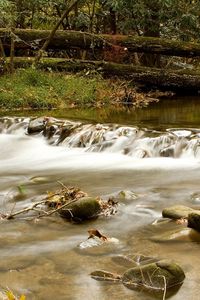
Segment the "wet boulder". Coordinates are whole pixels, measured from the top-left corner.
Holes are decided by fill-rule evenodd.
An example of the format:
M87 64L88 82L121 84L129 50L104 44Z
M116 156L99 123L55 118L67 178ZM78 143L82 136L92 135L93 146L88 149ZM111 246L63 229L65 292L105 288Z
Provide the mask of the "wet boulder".
M88 197L83 197L70 204L70 205L65 208L64 208L59 212L62 217L68 219L68 220L72 220L76 222L80 222L86 220L97 217L100 213L101 211L101 207L100 203L96 198Z
M194 213L192 213L188 215L188 227L192 228L198 231L199 233L200 231L200 214Z
M28 134L30 134L39 133L45 129L46 124L48 120L48 118L46 117L41 117L31 120L28 126Z
M194 213L200 215L200 210L196 210L186 206L180 205L176 205L174 206L173 206L166 208L162 211L162 216L166 218L175 219L173 220L184 218L188 219L189 214Z
M140 266L129 269L123 274L122 279L123 284L128 288L132 289L143 288L150 290L159 290L163 291L169 288L176 286L181 285L184 280L185 276L184 272L181 267L177 264L173 262L166 260L163 260L145 265L140 265Z
M160 156L165 157L174 157L174 151L175 153L174 149L174 145L172 146L170 146L161 150L160 152Z
M53 124L52 126L51 124L49 125L47 124L43 130L43 135L49 140L52 138L58 129L58 126Z
M69 122L65 123L62 127L61 125L59 136L57 143L58 145L63 143L62 142L66 139L66 138L70 136L72 132L74 132L77 128L81 126L81 123L76 123Z

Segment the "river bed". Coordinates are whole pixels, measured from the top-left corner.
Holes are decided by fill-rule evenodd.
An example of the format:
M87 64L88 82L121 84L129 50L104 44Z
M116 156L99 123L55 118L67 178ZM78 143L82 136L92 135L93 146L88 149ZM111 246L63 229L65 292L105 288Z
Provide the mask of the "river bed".
M155 225L154 221L161 218L162 209L173 204L180 204L200 208L200 188L199 184L200 172L200 106L195 99L190 104L180 102L168 107L152 108L136 113L126 112L106 113L102 110L102 115L97 118L98 113L93 111L84 118L82 114L74 113L78 122L82 122L81 131L74 133L70 139L64 141L57 146L55 141L49 142L41 135L27 135L28 118L23 111L23 117L2 116L0 120L1 125L0 144L0 208L3 213L16 209L20 209L45 196L47 191L53 191L59 188L58 181L70 186L77 186L92 196L103 196L129 190L137 196L130 199L121 199L117 214L109 217L103 217L80 224L71 224L57 216L39 220L22 218L7 221L1 220L0 235L1 244L0 253L0 280L2 289L10 289L18 295L25 294L28 300L64 299L113 300L129 299L142 300L155 299L150 295L130 290L120 284L111 284L95 281L89 276L92 271L100 269L121 273L126 269L114 262L113 257L119 255L141 254L175 260L185 270L186 278L180 290L170 298L174 300L189 299L199 299L200 282L199 259L199 241L195 239L175 239L164 241L154 238L178 225ZM87 239L89 228L96 228L108 236L119 240L118 244L111 244L81 250L78 245ZM104 142L96 143L90 141L79 147L76 140L88 130L92 132L104 130ZM160 155L169 145L175 147L175 157ZM62 120L70 119L71 112L61 112L59 116ZM112 140L111 144L105 146L105 130L107 138ZM95 117L100 125L96 128ZM47 113L57 117L56 112ZM118 136L111 139L111 133ZM18 192L23 189L23 195Z

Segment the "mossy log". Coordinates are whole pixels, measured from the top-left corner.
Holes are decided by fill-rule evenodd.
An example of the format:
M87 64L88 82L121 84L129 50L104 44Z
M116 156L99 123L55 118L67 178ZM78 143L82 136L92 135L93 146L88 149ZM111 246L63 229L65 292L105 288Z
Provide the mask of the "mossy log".
M133 52L154 53L163 55L187 57L193 57L200 56L200 43L193 43L178 41L149 37L144 37L120 35L109 35L101 34L97 35L84 32L74 31L68 31L58 30L49 44L49 49L56 49L65 50L70 48L91 49L103 49L117 45L127 49L130 53ZM15 48L28 49L39 49L50 34L49 30L18 29L17 29L14 32L16 36L15 41ZM10 35L7 29L1 27L0 34L4 48L10 48Z
M139 66L121 64L99 61L91 61L71 60L61 59L47 58L43 58L38 66L42 69L50 69L54 71L74 72L74 73L82 71L91 71L95 70L101 73L106 76L117 76L126 79L131 80L135 83L139 84L139 86L147 88L157 88L165 90L169 90L183 93L188 92L193 94L197 93L200 89L200 71L184 70L178 71L166 69L160 69L144 67L137 67ZM15 67L28 67L33 63L33 59L29 58L15 58Z

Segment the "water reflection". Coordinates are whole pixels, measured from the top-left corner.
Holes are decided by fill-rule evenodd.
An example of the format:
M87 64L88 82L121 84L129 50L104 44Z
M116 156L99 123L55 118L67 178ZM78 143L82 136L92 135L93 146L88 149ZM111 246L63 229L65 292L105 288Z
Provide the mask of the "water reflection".
M0 116L6 116L4 115L15 116L51 116L68 119L77 120L85 120L85 122L116 123L121 124L143 126L153 127L158 129L176 126L177 127L199 127L200 123L200 97L194 97L184 96L186 97L178 98L164 99L157 103L151 103L151 105L145 108L140 109L128 110L124 108L113 109L113 107L106 107L98 109L73 109L67 109L48 111L18 111L0 112Z

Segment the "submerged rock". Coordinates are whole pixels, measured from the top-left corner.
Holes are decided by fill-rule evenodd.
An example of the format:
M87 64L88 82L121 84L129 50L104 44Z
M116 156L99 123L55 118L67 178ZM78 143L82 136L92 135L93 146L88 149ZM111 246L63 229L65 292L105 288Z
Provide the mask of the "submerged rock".
M162 211L162 216L166 218L175 219L188 218L189 214L194 213L200 215L200 210L196 210L186 206L180 205L176 205L174 206L173 206L166 208Z
M140 265L144 265L159 261L159 259L155 257L146 256L141 254L136 254L134 255L125 256L123 255L117 255L112 257L112 261L121 266L123 266L127 268L132 268Z
M74 221L79 222L96 217L100 214L101 210L101 206L98 200L94 198L90 197L84 197L79 199L65 208L64 208L59 212L62 217L68 219L70 219Z
M150 239L155 242L159 242L159 243L163 242L178 241L186 242L191 241L190 236L190 230L189 228L185 228L179 227L181 228L166 231L166 232L161 233L151 237Z
M195 213L191 213L190 215L189 213L188 220L188 227L192 228L198 231L199 233L200 231L200 214Z
M133 289L142 287L148 290L164 290L174 286L182 284L185 277L185 275L182 269L178 264L166 260L162 260L157 262L141 266L136 267L129 269L123 274L122 279L123 284L128 288Z
M183 282L185 278L184 272L181 267L177 264L171 261L167 260L156 260L156 258L151 258L139 255L143 263L141 264L135 261L135 259L126 259L126 266L128 262L129 267L122 275L101 270L97 270L91 273L92 278L101 281L117 282L121 283L128 288L134 290L138 290L143 292L147 292L155 296L160 298L165 299L177 292ZM124 260L124 256L120 258L120 265L121 263L121 258Z

